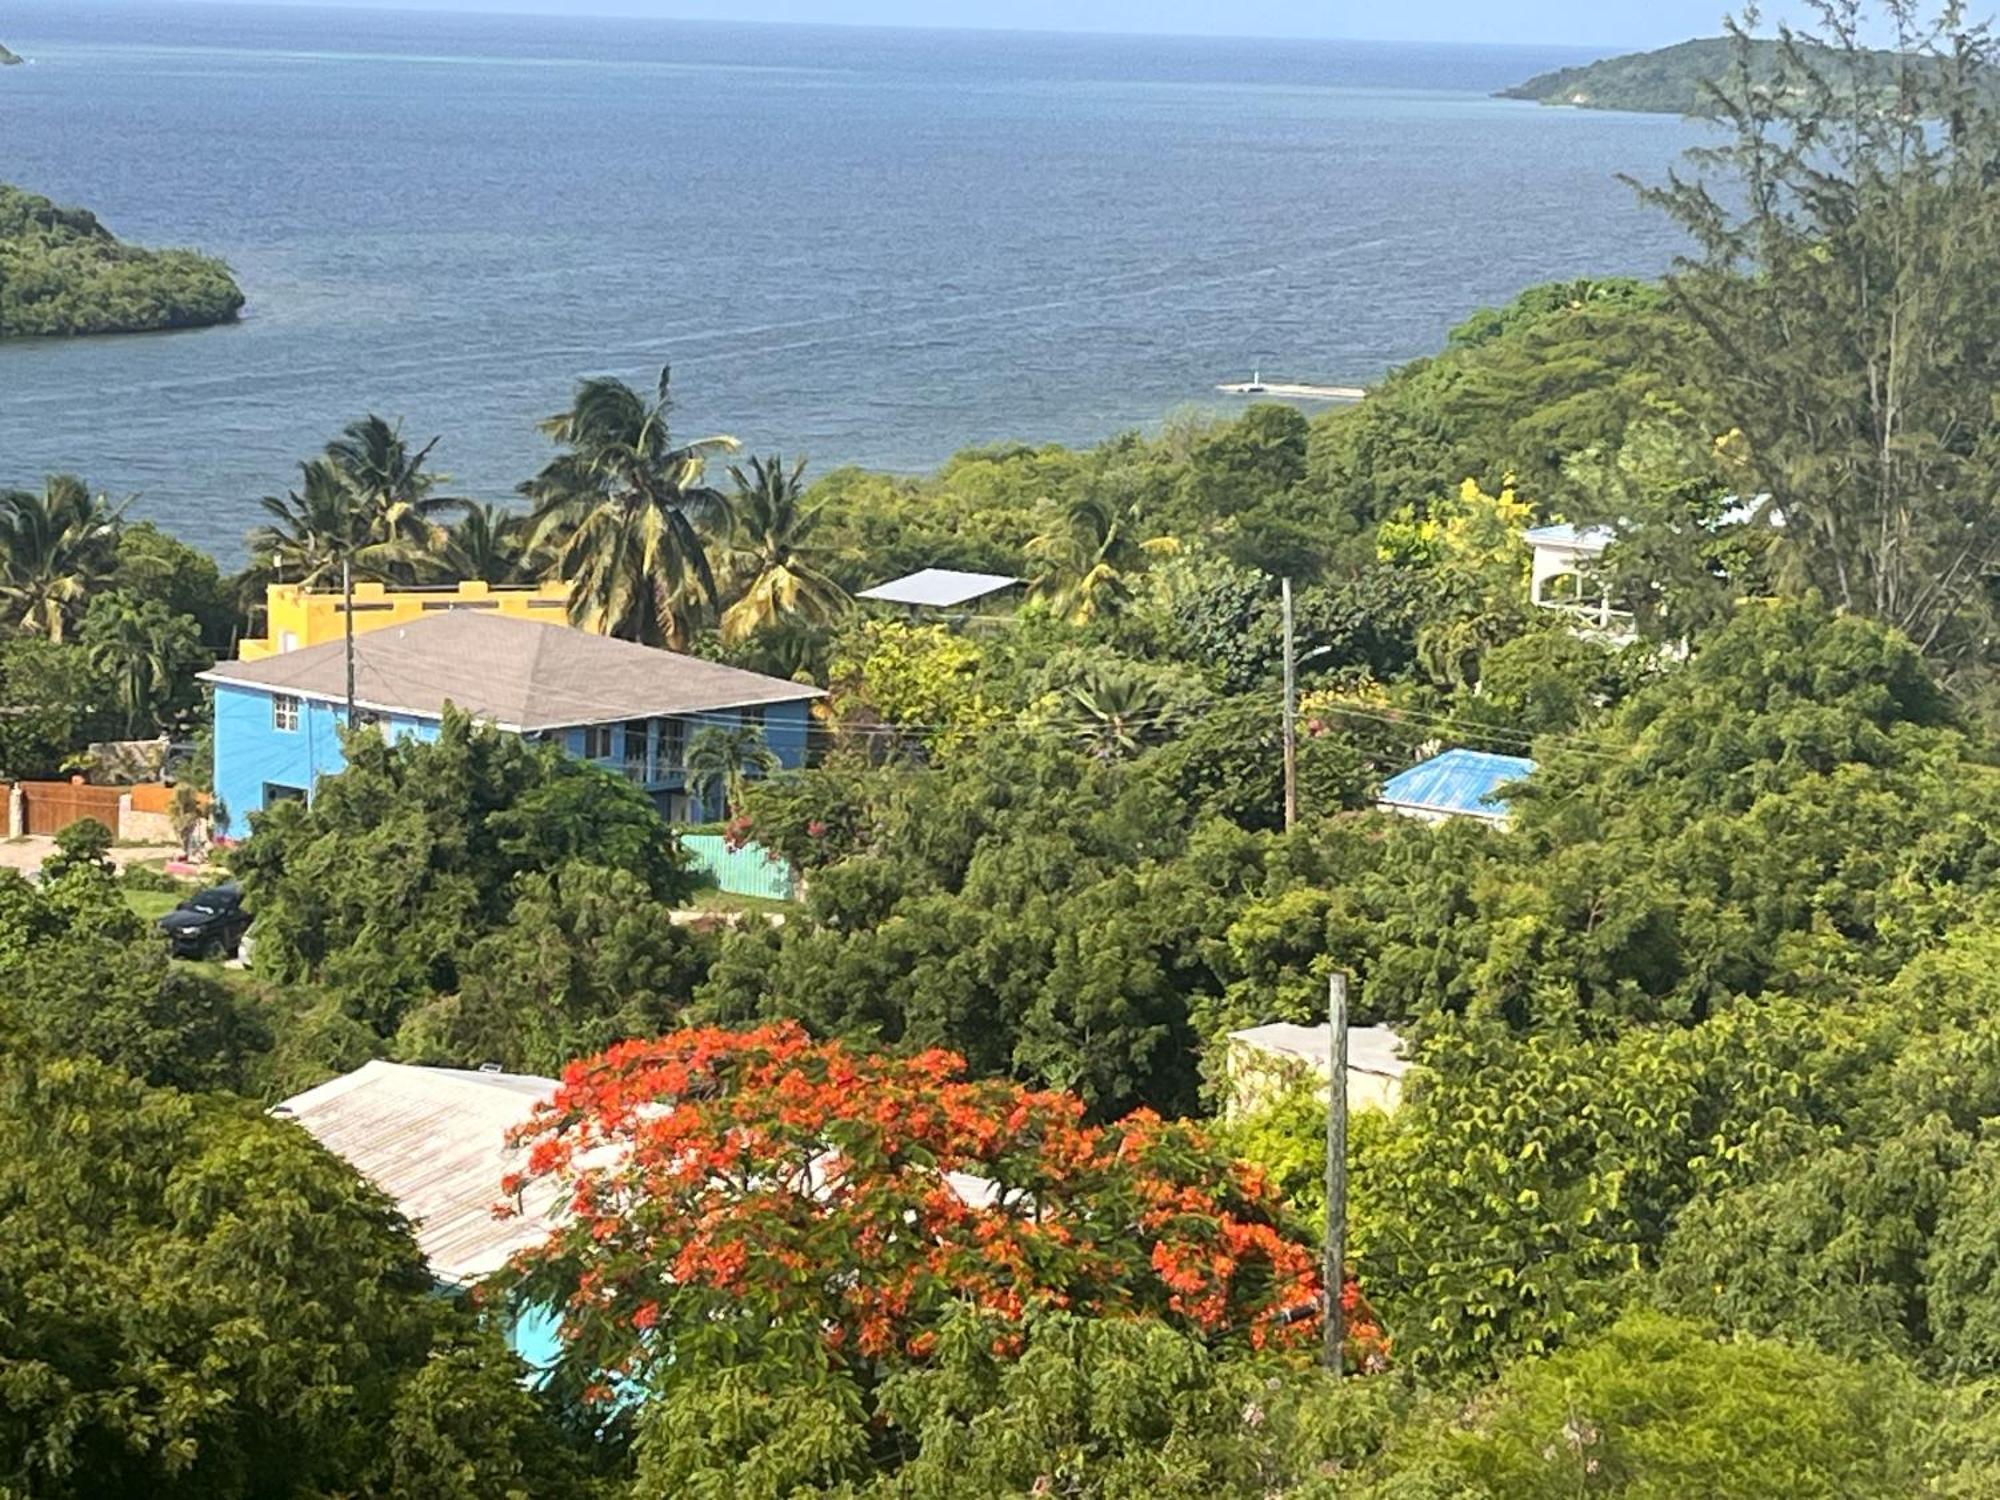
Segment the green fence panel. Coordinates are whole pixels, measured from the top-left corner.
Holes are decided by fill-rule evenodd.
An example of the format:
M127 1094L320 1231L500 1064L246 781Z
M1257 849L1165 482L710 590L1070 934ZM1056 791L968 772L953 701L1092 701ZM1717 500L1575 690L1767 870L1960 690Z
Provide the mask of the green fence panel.
M794 899L795 873L789 863L753 841L731 850L720 834L682 834L679 841L690 854L697 875L713 882L718 889L729 894L784 900Z

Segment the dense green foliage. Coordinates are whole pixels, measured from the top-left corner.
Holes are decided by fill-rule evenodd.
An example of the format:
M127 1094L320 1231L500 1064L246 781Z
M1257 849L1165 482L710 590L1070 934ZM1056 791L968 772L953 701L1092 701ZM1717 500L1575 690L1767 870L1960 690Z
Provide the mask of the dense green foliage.
M171 966L147 941L88 835L72 837L38 882L0 881L0 1127L26 1144L0 1166L0 1494L570 1495L583 1473L603 1496L1083 1497L1992 1496L2000 1485L2000 771L1993 720L1999 120L1967 85L1989 44L1926 34L1912 7L1889 8L1922 62L1883 112L1877 59L1841 39L1866 7L1835 0L1833 52L1740 53L1712 96L1732 135L1654 199L1692 231L1697 256L1664 285L1571 281L1478 313L1351 410L1179 416L1091 448L979 448L917 478L756 461L709 490L699 445L669 439L664 396L597 379L548 428L560 451L532 484L540 522L440 500L445 483L388 422L355 423L274 506L250 577L570 577L595 623L821 685L814 765L773 775L753 736L706 735L690 769L749 837L797 865L805 893L782 914L693 912L672 833L627 782L453 717L435 744L356 737L350 770L260 817L234 858L257 916L249 974ZM1022 1162L1080 1140L1151 1141L1204 1183L1241 1182L1182 1121L1233 1102L1225 1033L1266 1020L1318 1021L1334 969L1350 974L1355 1020L1395 1026L1413 1063L1397 1107L1354 1124L1349 1267L1388 1334L1387 1369L1339 1380L1221 1320L1199 1336L1183 1302L1015 1302L1098 1244L952 1240L957 1200L910 1188L946 1156L992 1167L1008 1210L1047 1232L1062 1193ZM507 1288L562 1307L578 1339L546 1397L450 1302L425 1296L406 1231L352 1175L226 1091L276 1097L372 1057L553 1072L572 1067L537 1151L590 1118L653 1156L581 1155L569 1231ZM0 717L0 769L49 763L100 723L165 724L186 712L186 664L237 627L221 578L69 480L0 503L0 686L27 711ZM1282 1194L1257 1229L1297 1253L1324 1210L1324 1104L1305 1083L1244 1103L1219 1134ZM1422 823L1369 809L1379 782L1445 743L1533 756L1504 823ZM1630 633L1529 604L1527 527L1560 518L1616 528L1600 568ZM915 621L850 602L865 585L922 565L1018 575L1023 596ZM717 1063L747 1039L693 1025L762 1026L825 1063L818 1074L652 1076L658 1034ZM1296 825L1287 829L1278 695L1280 576L1293 580L1300 662ZM1160 1213L1203 1238L1213 1198L1151 1186L1119 1228ZM1206 1274L1122 1251L1108 1278Z
M228 588L213 560L148 523L128 524L117 509L71 476L52 476L39 491L0 490L0 613L11 628L0 635L0 688L9 711L0 717L0 772L16 776L48 775L91 740L151 736L185 726L201 707L200 685L193 678L233 642L237 620Z
M246 299L221 261L186 250L149 250L121 243L88 211L59 207L47 199L0 182L0 337L119 333L205 326L234 320Z
M668 1024L687 990L690 937L668 920L671 903L689 890L673 835L643 793L620 777L452 713L434 742L361 731L347 737L348 770L326 781L312 803L282 803L255 817L250 837L231 857L252 911L259 970L306 1002L280 1042L279 1080L306 1080L391 1049L413 1060L551 1071L572 1055Z
M241 1497L338 1493L414 1499L444 1493L555 1495L566 1493L568 1458L557 1426L518 1385L519 1365L455 1304L435 1294L407 1228L384 1199L297 1129L226 1098L147 1088L96 1062L0 1051L0 1124L9 1143L0 1174L0 1495L58 1499L119 1495ZM475 1431L464 1416L470 1402L480 1411Z

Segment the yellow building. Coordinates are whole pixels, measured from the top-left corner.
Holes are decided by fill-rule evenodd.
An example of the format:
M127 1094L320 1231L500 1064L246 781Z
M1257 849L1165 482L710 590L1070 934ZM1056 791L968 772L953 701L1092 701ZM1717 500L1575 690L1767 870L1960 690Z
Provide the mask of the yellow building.
M355 634L412 621L444 610L475 610L552 623L565 623L569 591L568 584L492 585L478 580L450 586L392 588L376 582L355 583L353 604ZM267 588L267 635L240 641L239 658L247 662L344 638L342 592L293 584L274 584Z

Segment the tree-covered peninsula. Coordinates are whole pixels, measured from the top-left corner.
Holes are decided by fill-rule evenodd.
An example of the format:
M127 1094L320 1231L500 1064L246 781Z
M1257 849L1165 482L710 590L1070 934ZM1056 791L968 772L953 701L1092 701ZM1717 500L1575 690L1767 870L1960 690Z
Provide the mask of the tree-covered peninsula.
M1624 55L1545 73L1499 93L1496 97L1591 109L1704 116L1717 113L1713 89L1745 64L1753 78L1766 84L1825 53L1827 49L1796 45L1789 56L1783 40L1720 37L1694 40L1657 50ZM1892 88L1899 57L1891 51L1841 53L1841 67L1861 66L1874 86ZM1934 61L1911 60L1917 68L1935 68Z
M245 299L226 266L217 259L187 250L152 250L122 243L88 211L61 207L47 199L0 182L0 338L133 332L205 326L234 320Z
M0 66L17 65L25 61L22 57L11 51L4 45L0 43Z

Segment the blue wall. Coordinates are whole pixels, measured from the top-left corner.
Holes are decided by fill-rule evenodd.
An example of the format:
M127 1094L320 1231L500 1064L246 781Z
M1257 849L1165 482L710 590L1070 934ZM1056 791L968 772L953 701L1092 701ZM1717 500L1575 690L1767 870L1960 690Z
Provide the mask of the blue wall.
M292 788L310 796L318 778L345 769L336 729L344 715L339 705L300 699L298 729L278 730L273 723L272 695L264 690L217 684L215 694L215 789L229 813L229 835L240 838L249 833L249 815L266 807L266 788ZM805 765L809 730L808 703L797 701L766 706L763 725L766 742L788 770ZM685 774L661 749L669 738L665 720L651 720L648 732L648 754L635 757L648 768L643 785L663 802L684 792ZM398 715L388 718L390 734L435 739L440 729L436 721ZM703 724L737 725L744 721L736 711L722 710L681 719L682 747ZM595 762L623 775L628 751L626 725L612 725L611 755ZM559 731L558 738L571 755L582 757L586 732L581 728ZM686 809L692 820L701 821L703 809Z
M266 788L293 788L309 796L319 776L337 773L345 767L337 733L345 711L337 705L300 699L297 729L279 730L273 721L273 695L260 690L217 684L215 692L215 790L229 814L228 834L239 839L249 833L248 815L266 807ZM387 717L388 733L434 740L440 729L436 722L400 715Z

